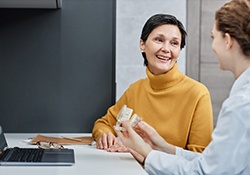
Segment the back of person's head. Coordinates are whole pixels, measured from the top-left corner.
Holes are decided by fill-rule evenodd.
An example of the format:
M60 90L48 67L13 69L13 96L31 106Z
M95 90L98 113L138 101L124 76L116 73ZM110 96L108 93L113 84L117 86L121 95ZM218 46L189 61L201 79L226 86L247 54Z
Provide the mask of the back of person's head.
M175 16L167 14L155 14L148 19L144 25L143 29L142 30L141 37L140 37L143 42L145 43L148 37L153 30L159 26L166 24L173 25L177 26L179 28L181 35L181 42L180 47L181 49L184 48L185 44L186 44L185 39L186 41L186 36L187 34L183 25ZM148 64L145 53L142 53L144 60L144 65L148 66L146 65Z
M223 33L223 34L227 33L232 37L236 39L236 40L239 44L242 50L242 53L247 56L250 56L250 0L232 0L224 4L221 8L217 10L215 15L216 25L217 30Z

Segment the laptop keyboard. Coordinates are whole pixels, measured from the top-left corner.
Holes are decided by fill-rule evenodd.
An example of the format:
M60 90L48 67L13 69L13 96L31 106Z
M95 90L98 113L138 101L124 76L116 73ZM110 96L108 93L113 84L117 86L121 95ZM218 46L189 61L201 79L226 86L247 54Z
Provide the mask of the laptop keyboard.
M4 161L13 162L40 162L42 158L44 150L45 149L29 148L12 148L5 150L4 153L0 154L0 160Z

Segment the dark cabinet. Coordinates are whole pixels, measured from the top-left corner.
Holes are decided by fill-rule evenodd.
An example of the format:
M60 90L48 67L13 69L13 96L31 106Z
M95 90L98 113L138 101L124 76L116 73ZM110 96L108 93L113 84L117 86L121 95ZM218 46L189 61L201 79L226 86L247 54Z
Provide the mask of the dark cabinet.
M0 84L0 124L5 128L5 132L33 132L37 133L48 132L91 132L95 120L105 114L108 107L115 103L115 18L116 4L115 0L64 0L61 9L0 9Z

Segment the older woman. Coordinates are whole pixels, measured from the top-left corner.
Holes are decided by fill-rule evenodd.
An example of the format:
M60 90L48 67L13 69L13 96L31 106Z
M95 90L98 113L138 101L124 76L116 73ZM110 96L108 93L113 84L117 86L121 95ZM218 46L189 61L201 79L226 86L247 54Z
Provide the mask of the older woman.
M181 50L185 45L186 32L181 22L171 15L167 14L156 14L149 18L143 27L140 40L140 47L146 68L147 78L142 79L130 85L129 87L115 105L109 108L106 115L96 121L92 133L97 143L97 148L114 152L117 151L128 151L125 147L118 142L113 127L117 120L117 115L122 107L125 105L130 108L147 123L156 129L159 134L168 142L174 145L193 151L202 152L211 140L211 134L213 130L213 123L212 110L210 96L208 89L202 84L188 77L178 70L178 66L177 61L179 57Z

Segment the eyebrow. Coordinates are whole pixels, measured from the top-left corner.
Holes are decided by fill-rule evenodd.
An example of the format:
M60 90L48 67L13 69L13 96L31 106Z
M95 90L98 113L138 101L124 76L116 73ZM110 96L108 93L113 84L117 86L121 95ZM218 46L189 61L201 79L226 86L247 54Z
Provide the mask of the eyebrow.
M176 40L181 40L181 38L177 37L172 37L171 40L173 39ZM165 35L161 34L157 34L158 36L166 38Z

